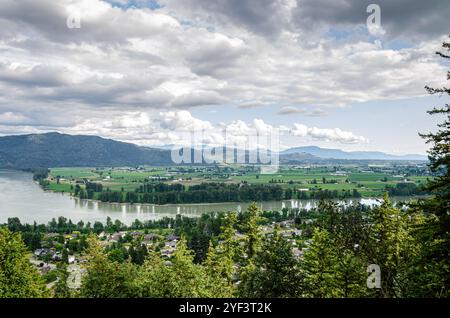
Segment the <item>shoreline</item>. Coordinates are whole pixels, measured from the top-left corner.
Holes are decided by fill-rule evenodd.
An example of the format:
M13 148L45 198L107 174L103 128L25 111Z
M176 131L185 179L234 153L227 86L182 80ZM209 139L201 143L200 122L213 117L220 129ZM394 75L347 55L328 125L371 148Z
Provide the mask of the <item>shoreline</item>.
M48 192L57 194L66 195L70 198L80 201L85 202L91 202L99 204L121 205L130 206L157 207L165 207L169 208L172 207L187 206L187 207L219 205L229 204L234 205L246 204L250 204L255 201L233 201L217 202L195 203L171 203L165 204L143 203L117 202L111 202L103 201L96 199L81 199L69 192L57 191L49 189L45 189L36 182L36 183L44 192ZM336 198L324 199L326 200L343 202L359 200L381 200L384 198L381 196L379 197L370 197L348 198L344 199ZM279 202L290 202L294 201L301 202L317 202L321 199L285 199L287 200L273 201L257 201L255 202L259 204ZM410 200L417 199L425 199L430 197L433 195L422 195L420 196L393 196L388 198L393 199L398 199L398 201Z

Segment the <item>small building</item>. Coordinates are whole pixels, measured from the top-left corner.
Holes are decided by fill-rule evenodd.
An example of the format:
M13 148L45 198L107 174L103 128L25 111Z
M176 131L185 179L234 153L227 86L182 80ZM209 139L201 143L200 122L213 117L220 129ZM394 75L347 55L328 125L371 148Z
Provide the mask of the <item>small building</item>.
M174 251L175 250L168 249L165 249L161 250L161 255L164 257L171 257Z
M167 241L165 244L166 247L172 248L176 248L176 246L177 242L175 241Z
M293 247L292 250L292 252L294 256L294 258L298 259L302 257L303 255L302 249L301 251L299 248L295 247Z
M159 238L159 235L152 233L148 233L150 234L145 234L143 240L146 241L153 241Z
M175 235L173 234L169 234L171 235L167 236L167 240L170 241L178 241L179 238Z

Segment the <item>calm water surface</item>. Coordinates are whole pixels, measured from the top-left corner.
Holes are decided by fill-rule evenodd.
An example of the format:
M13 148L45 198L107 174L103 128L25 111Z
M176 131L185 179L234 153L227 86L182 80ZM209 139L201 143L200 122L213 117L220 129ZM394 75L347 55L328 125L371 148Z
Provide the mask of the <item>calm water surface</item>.
M5 223L9 217L18 217L24 223L46 223L52 219L62 216L75 222L82 220L86 223L97 221L105 222L108 216L114 220L118 219L126 224L130 224L136 219L143 220L153 220L167 216L173 217L177 214L196 216L206 212L229 211L240 211L246 209L249 203L213 203L203 204L151 205L112 203L104 203L88 200L82 200L70 196L66 194L44 191L33 181L31 173L7 170L0 170L0 223ZM310 209L318 203L314 200L286 200L288 201L265 202L259 203L263 210L279 210L283 208L301 208ZM376 199L359 199L360 203L371 205L379 203Z

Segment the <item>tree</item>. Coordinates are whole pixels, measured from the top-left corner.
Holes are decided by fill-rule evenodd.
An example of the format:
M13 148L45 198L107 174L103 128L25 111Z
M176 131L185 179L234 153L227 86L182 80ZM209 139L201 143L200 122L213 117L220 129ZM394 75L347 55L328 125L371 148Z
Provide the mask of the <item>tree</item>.
M401 297L405 295L407 291L407 283L405 275L414 260L418 255L420 247L411 234L407 221L409 217L406 213L392 206L386 192L383 202L380 207L373 208L369 214L370 220L369 239L367 245L363 246L368 262L380 266L381 276L381 288L379 291L379 296L384 297Z
M69 288L67 282L69 275L67 271L67 265L64 263L60 263L57 270L58 274L58 279L54 287L54 296L57 298L69 298L71 297L71 293Z
M119 248L115 248L117 249L112 249L112 250L108 252L108 259L113 262L117 262L121 263L125 261L125 256L123 250Z
M229 212L225 217L223 226L221 226L221 233L219 234L219 238L222 243L222 251L223 255L234 262L238 262L242 251L241 245L236 237L236 229L238 221L237 212Z
M366 283L367 276L366 271L367 266L362 258L354 252L353 247L349 248L344 244L340 234L334 235L330 233L325 229L315 228L312 241L305 253L300 265L304 276L304 292L305 296L326 298L331 297L364 297L369 295Z
M68 264L69 262L68 257L69 257L68 253L67 248L63 248L62 255L62 261L63 263Z
M248 260L252 259L252 258L256 253L260 246L261 242L261 232L258 223L260 219L260 210L254 201L247 209L246 217L246 221L244 225L244 229L246 234L246 239L245 243L246 249L246 255Z
M304 276L304 287L306 296L318 298L335 297L341 297L342 295L339 289L336 276L335 274L338 261L336 252L332 243L328 230L316 228L313 235L312 242L305 253L302 262L302 269Z
M25 298L46 297L49 295L44 282L35 268L31 265L27 256L27 251L19 233L14 233L5 227L0 227L0 298Z
M88 239L87 259L86 268L86 275L82 278L81 296L93 298L112 298L137 297L136 281L137 273L136 266L128 262L123 263L115 262L111 262L97 239L95 235L91 235Z
M103 223L102 223L98 221L96 221L93 226L93 229L96 234L100 234L104 229Z
M207 257L204 263L205 268L208 275L216 281L220 289L227 290L230 295L234 292L233 278L234 270L234 263L231 255L226 254L223 245L221 246L214 247L210 241Z
M420 270L417 280L422 282L422 284L417 284L419 296L426 297L449 297L450 293L450 259L449 255L450 247L450 105L447 104L443 107L435 107L427 113L434 115L444 115L446 118L443 123L438 124L439 129L436 133L421 134L419 135L432 145L428 152L429 166L431 170L437 176L426 183L425 190L432 192L434 195L433 199L422 200L416 205L413 206L414 209L423 211L423 213L430 214L433 218L428 218L420 231L420 236L423 240L423 247L420 257L420 261L415 264ZM434 88L425 86L425 89L431 94L450 95L450 87ZM436 52L436 54L446 60L450 59L450 42L445 42L441 45L445 52ZM450 80L450 71L447 71L447 80Z
M292 252L292 244L287 241L276 229L272 237L265 240L262 247L257 254L254 263L253 270L245 272L242 276L242 280L239 286L240 295L244 297L296 297L301 295L302 278L299 270L298 263Z
M182 237L178 244L173 256L169 262L165 262L155 253L152 251L142 267L141 274L139 279L141 294L143 297L174 298L199 297L230 297L229 289L223 288L221 281L216 278L211 276L202 265L193 263L194 256L192 251L188 249L186 239Z
M367 272L366 274L367 265L362 258L351 250L344 246L336 245L337 247L337 263L335 266L336 280L336 285L340 293L340 297L349 298L372 296L367 287Z
M450 290L450 259L449 255L450 245L450 105L446 104L444 107L432 109L429 114L437 114L446 115L446 120L442 123L438 125L439 129L436 133L420 134L425 140L433 145L428 152L430 164L430 169L438 176L427 183L426 189L430 191L434 194L434 199L424 200L419 204L424 212L434 214L437 220L428 225L434 226L434 231L428 243L428 247L422 256L423 262L427 263L429 269L436 273L434 282L430 285L427 293L436 296L444 296L448 297ZM450 95L450 88L446 87L438 88L433 88L426 86L427 91L431 94ZM446 60L450 59L450 42L444 42L442 45L444 52L437 52L435 53ZM447 80L450 80L450 71L447 71Z

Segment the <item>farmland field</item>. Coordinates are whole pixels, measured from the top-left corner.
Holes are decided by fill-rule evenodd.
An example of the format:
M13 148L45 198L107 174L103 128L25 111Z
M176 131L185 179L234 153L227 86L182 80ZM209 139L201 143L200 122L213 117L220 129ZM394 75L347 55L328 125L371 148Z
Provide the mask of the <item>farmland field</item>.
M47 189L59 192L72 192L77 184L81 186L86 182L92 182L101 183L104 189L126 192L133 191L145 183L183 184L187 189L192 185L215 182L228 184L237 183L278 185L285 189L294 189L302 191L321 190L351 191L356 190L364 197L377 197L382 196L387 187L394 187L400 183L412 183L419 187L426 182L427 178L431 178L425 169L420 170L415 167L401 166L371 168L355 165L335 167L325 166L310 167L292 166L282 166L276 174L261 174L257 167L235 165L237 166L167 166L151 167L81 168L52 168L48 178L49 184Z

